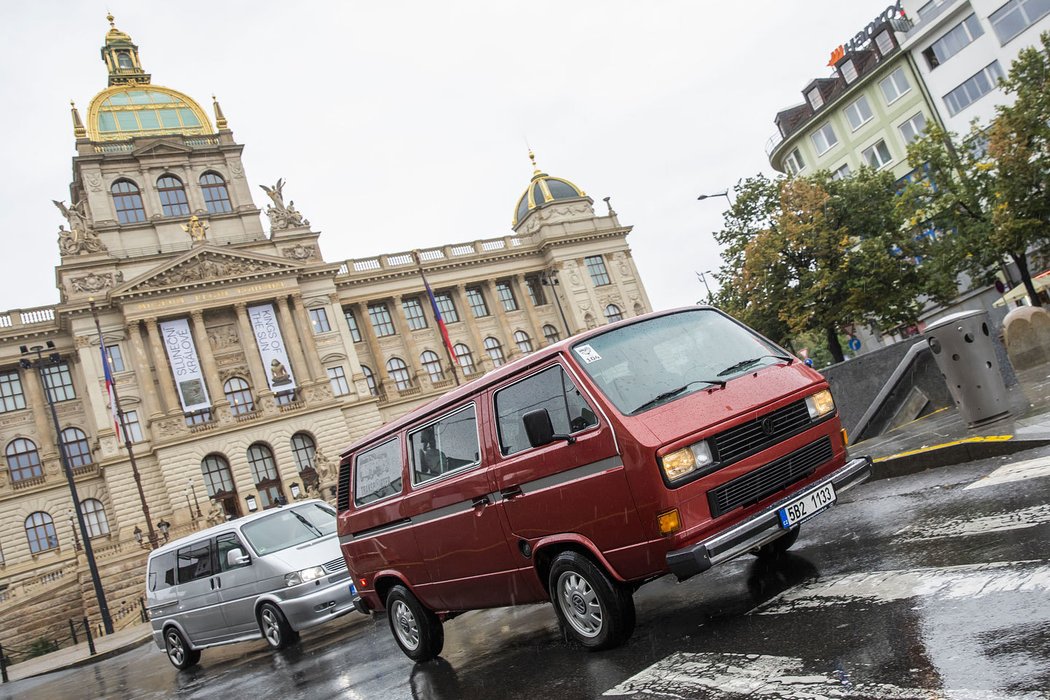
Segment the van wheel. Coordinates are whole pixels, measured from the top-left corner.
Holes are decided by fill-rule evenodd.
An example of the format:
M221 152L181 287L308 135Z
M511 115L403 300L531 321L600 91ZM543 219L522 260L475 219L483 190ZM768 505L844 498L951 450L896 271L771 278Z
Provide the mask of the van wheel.
M558 555L552 563L549 576L549 587L552 601L562 627L568 637L590 650L608 649L623 643L633 631L635 618L632 590L614 581L599 567L577 552L567 551Z
M296 643L300 636L298 632L293 630L281 610L274 604L267 602L260 607L258 615L259 626L264 638L272 649L281 650Z
M199 650L192 649L178 629L174 627L170 627L164 632L165 650L170 662L176 668L182 670L195 665L199 662L201 654Z
M800 532L800 526L796 526L790 530L783 536L756 549L752 552L756 557L767 559L774 559L779 557L788 551L798 539Z
M442 622L433 612L425 608L419 600L403 585L395 585L386 598L386 606L391 631L401 650L410 658L417 662L425 662L437 657L443 649L444 637Z

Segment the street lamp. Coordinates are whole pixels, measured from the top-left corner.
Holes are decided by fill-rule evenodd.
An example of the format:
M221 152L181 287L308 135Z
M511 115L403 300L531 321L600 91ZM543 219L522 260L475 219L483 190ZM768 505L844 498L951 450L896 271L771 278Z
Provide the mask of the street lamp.
M167 521L162 519L157 523L157 527L160 531L163 538L166 543L169 538L169 531L171 524Z
M199 504L197 496L195 491L195 487L193 479L189 477L188 482L189 488L192 492L194 505L196 512L196 517L198 518L202 517L202 513Z
M707 295L708 303L710 303L712 299L712 293L706 278L706 275L711 274L712 270L708 270L703 272L696 272L697 277L704 285L707 291Z
M728 189L726 191L709 194L700 194L696 199L700 201L710 198L721 197L725 197L732 205L732 198L730 197Z
M559 296L555 287L560 284L555 271L551 270L541 274L541 284L551 288L551 292L555 299L558 310L566 331L566 337L571 337L573 334L569 327L564 311L560 302Z
M48 404L55 429L60 460L65 474L72 499L78 525L97 600L99 605L99 611L106 634L113 634L113 626L85 521L73 474L62 438L60 424L46 370L57 367L63 360L59 352L51 352L44 358L43 349L55 350L55 343L48 339L46 346L36 345L28 348L24 345L19 347L23 356L20 361L20 366L25 370L36 368ZM36 359L30 359L35 353Z

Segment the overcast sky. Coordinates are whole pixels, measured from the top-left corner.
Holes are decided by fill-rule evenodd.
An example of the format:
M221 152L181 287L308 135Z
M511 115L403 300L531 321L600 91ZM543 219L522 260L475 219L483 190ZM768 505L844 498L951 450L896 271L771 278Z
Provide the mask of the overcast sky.
M531 177L526 141L545 172L574 181L605 211L602 198L609 195L622 223L635 226L628 240L655 309L692 303L706 295L694 272L718 268L719 256L710 233L720 227L725 198L696 201L697 194L722 191L747 175L771 171L764 151L777 111L801 101L801 89L812 77L825 76L829 51L869 22L887 1L632 2L609 0L434 2L307 2L182 0L178 2L37 0L6 5L0 31L6 64L0 88L0 127L5 139L0 222L4 244L0 264L0 308L25 308L58 302L52 269L58 264L57 229L65 221L50 200L68 199L74 143L68 105L73 98L83 113L108 76L100 57L110 9L119 29L130 34L154 83L186 92L211 114L210 94L217 94L236 140L244 145L245 168L258 206L267 198L257 186L286 178L285 194L322 234L322 252L332 261L510 234L513 207Z

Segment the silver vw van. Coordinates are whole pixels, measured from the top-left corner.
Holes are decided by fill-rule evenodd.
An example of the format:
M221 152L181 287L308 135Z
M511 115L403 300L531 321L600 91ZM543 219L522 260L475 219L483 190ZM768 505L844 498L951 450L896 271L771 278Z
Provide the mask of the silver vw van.
M264 637L272 649L282 649L298 641L299 632L354 610L354 587L336 539L335 511L321 500L309 500L272 509L219 525L169 543L150 553L147 566L147 608L152 624L154 641L176 668L183 669L197 664L202 648Z

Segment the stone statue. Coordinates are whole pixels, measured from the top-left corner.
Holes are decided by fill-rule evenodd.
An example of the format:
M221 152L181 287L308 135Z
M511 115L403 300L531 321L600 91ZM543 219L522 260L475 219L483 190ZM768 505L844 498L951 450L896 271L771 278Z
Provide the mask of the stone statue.
M211 501L211 506L206 516L206 521L211 525L216 525L226 521L226 514L215 501Z
M60 210L70 226L69 231L60 225L59 230L59 246L61 255L66 256L104 252L108 250L96 232L89 225L84 210L85 203L82 198L80 201L68 207L61 201L52 200L56 207Z
M337 479L337 471L331 460L320 450L316 450L314 460L315 470L317 471L319 484L324 485Z
M292 380L286 368L278 359L274 358L271 363L272 386L279 386L291 383Z
M282 177L273 187L261 186L273 203L267 206L266 213L271 223L271 230L282 230L292 227L303 227L311 225L294 206L294 201L290 201L286 206L284 202L283 193L284 182Z
M206 233L209 226L207 222L200 219L195 213L190 218L187 224L181 225L182 229L189 234L193 243L200 243L206 241Z

